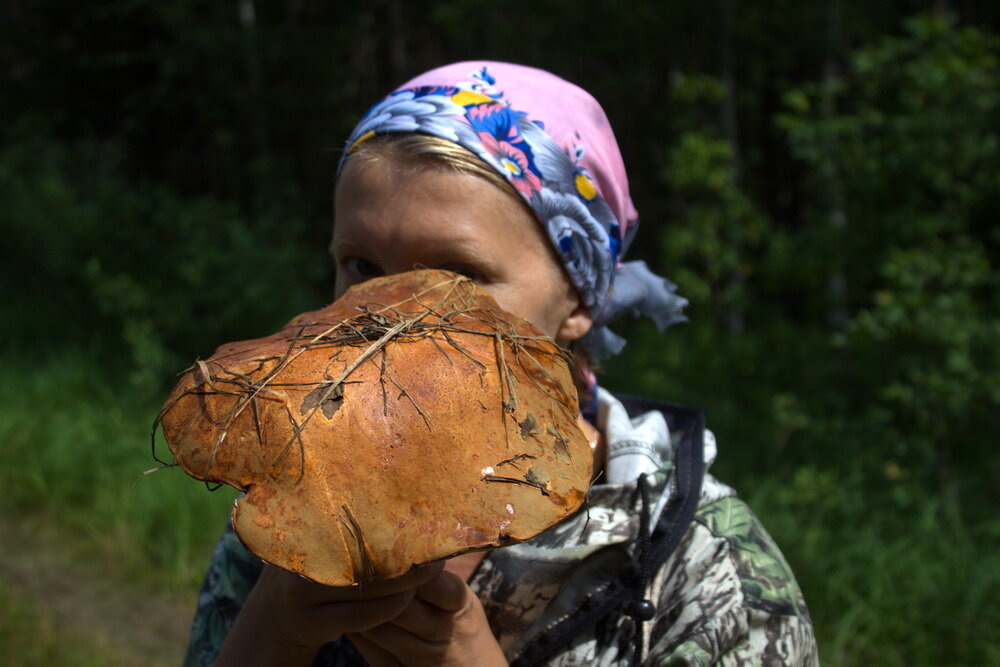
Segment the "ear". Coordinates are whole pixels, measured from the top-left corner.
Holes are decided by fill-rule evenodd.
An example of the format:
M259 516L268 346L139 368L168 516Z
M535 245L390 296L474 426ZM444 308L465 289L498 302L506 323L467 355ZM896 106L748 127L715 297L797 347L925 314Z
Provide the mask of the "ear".
M557 335L557 340L561 341L570 342L579 339L589 332L593 325L593 319L587 308L579 303L570 314L564 319L559 328Z

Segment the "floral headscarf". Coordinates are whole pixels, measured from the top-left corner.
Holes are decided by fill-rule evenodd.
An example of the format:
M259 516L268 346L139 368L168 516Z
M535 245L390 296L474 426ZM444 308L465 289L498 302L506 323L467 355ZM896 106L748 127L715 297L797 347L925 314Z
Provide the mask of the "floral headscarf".
M630 199L624 165L611 126L597 101L584 90L544 70L497 62L463 62L436 69L414 78L370 109L352 132L341 166L352 151L372 136L393 133L423 133L452 141L471 151L508 180L533 209L552 242L582 300L594 318L595 328L583 339L588 352L597 359L619 352L625 341L603 326L621 314L648 315L662 328L686 318L680 313L687 301L673 293L675 285L651 273L644 262L620 263L620 258L637 229L639 219Z

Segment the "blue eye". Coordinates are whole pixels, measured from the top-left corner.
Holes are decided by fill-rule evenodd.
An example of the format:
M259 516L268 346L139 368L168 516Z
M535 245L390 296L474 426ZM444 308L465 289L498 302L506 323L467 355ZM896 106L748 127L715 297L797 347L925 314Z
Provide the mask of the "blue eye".
M366 279L383 275L382 270L375 263L363 258L348 258L342 261L342 266L350 273L358 277Z

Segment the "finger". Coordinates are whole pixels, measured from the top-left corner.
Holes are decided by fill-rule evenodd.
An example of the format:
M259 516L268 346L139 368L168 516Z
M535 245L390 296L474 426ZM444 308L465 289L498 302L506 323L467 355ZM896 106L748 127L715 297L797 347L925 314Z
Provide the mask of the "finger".
M451 638L454 628L454 619L452 614L443 611L437 607L418 599L414 599L401 613L390 621L391 624L401 628L427 641L436 642L446 642Z
M271 576L283 578L286 587L292 597L307 604L323 605L329 603L381 598L390 596L416 588L431 580L441 572L444 566L442 562L414 567L407 573L394 579L372 581L360 585L347 587L331 587L316 583L289 572L275 568Z
M339 633L352 633L364 631L387 622L399 615L410 603L414 598L414 592L411 590L389 596L366 600L357 600L345 602L333 602L315 607L316 620L331 628L336 628Z
M427 583L416 589L416 594L418 598L448 613L455 613L463 609L468 604L468 595L474 595L463 580L452 573L444 571Z
M352 642L366 662L372 667L399 667L402 663L390 653L373 642L360 634L351 633L347 635L348 639Z
M417 662L417 655L421 658L420 662L424 664L433 664L436 657L444 656L448 647L448 642L429 641L391 623L386 623L359 634L364 638L372 642L402 659L410 657L412 662Z
M365 583L350 590L357 590L360 599L366 599L386 596L417 588L432 580L441 573L444 567L444 562L440 561L433 563L414 567L408 572L402 576L386 580L378 580Z

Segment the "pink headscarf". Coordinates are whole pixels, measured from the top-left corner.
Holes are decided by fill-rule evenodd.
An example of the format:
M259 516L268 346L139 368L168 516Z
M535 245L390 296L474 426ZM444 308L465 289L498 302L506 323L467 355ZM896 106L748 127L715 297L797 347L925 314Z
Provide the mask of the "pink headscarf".
M586 147L577 163L587 170L619 223L623 241L628 229L638 225L638 214L630 198L626 170L612 127L602 107L588 92L570 82L544 70L510 63L483 61L467 61L444 66L419 75L402 85L400 90L470 80L470 73L486 69L491 76L503 85L496 88L503 93L503 100L513 108L526 113L532 121L541 122L546 134L571 156L578 147Z

